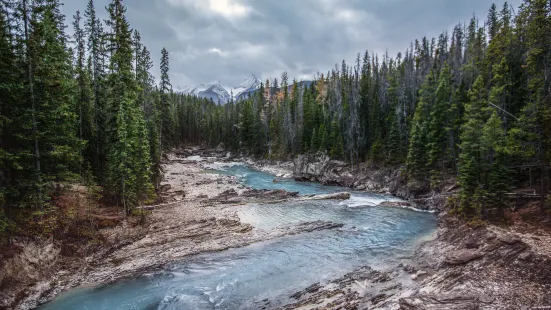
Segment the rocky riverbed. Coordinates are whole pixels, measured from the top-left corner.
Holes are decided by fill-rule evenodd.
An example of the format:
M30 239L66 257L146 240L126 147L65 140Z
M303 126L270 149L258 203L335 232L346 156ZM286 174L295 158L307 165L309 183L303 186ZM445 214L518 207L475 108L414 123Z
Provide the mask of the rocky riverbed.
M242 185L233 176L216 173L210 169L219 162L243 161L261 170L275 174L274 182L287 178L316 181L370 191L389 192L413 199L418 197L403 184L399 172L358 170L339 162L299 157L294 162L258 161L233 156L220 150L201 150L196 148L182 150L170 156L164 167L166 172L159 204L143 207L150 212L145 224L135 225L130 222L102 231L105 241L101 250L69 264L54 243L35 244L36 251L27 251L27 261L49 268L32 286L1 289L0 308L30 309L50 300L60 293L76 286L103 285L149 272L196 254L221 251L290 235L305 234L323 230L340 229L342 224L329 221L314 221L266 230L253 229L251 225L241 221L238 215L239 206L249 203L272 203L282 201L302 201L314 199L348 199L349 193L337 193L324 196L300 195L282 190L255 190ZM510 225L506 227L490 226L475 226L462 222L444 211L439 216L439 227L436 239L424 242L413 256L403 258L402 263L382 268L363 266L337 278L311 284L288 296L292 302L282 305L276 300L265 299L253 306L258 309L525 309L551 306L551 236L547 230L526 226ZM410 202L386 202L380 205L405 208L443 209L439 198L432 198Z
M324 283L315 283L291 296L295 301L281 309L475 309L551 309L551 234L548 226L540 226L518 221L502 225L478 225L461 220L447 212L444 207L446 194L452 194L458 189L452 184L444 185L444 195L428 195L411 190L402 178L399 170L381 169L374 170L365 166L353 167L343 162L330 160L322 153L314 156L303 155L290 162L257 161L249 163L260 169L279 172L280 177L292 177L299 180L319 182L325 184L345 186L356 189L391 193L410 200L403 202L386 202L381 205L418 208L440 212L437 238L424 243L406 263L387 270L374 270L366 266L337 279ZM268 300L262 307L271 308Z
M24 248L24 252L19 259L23 265L40 265L49 270L41 273L35 284L29 287L20 287L16 286L3 289L0 294L0 308L15 309L31 309L54 298L58 294L76 286L103 285L156 270L165 265L191 255L225 250L285 236L341 227L338 223L319 221L301 223L293 226L270 230L253 230L251 225L241 222L237 214L236 206L252 202L262 203L292 199L300 199L297 194L283 191L252 190L238 183L234 177L217 174L208 170L208 164L215 161L201 162L177 155L171 155L165 165L165 179L162 184L161 203L143 208L150 212L145 223L138 225L128 222L111 229L104 229L101 233L105 241L100 250L75 262L67 263L67 259L60 252L55 243L32 244L32 249L41 255L32 254L29 246ZM325 200L334 197L320 197Z

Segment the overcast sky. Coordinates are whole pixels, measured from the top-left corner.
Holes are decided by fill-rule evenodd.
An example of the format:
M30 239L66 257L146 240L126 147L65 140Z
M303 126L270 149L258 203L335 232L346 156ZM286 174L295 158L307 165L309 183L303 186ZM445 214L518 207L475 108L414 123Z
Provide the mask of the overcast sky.
M387 49L391 56L404 52L414 38L438 36L441 32L452 29L455 24L469 20L474 12L482 21L486 16L492 0L262 0L124 0L128 9L127 17L132 27L140 32L144 43L152 53L156 66L158 68L161 48L166 47L170 53L171 70L170 74L173 86L193 85L219 80L225 85L233 86L252 74L262 79L278 77L286 70L291 78L308 79L318 72L325 72L344 59L352 64L358 52L367 50L383 54ZM88 0L64 0L68 26L76 10L84 11ZM110 0L95 0L96 8L102 19L106 17L105 7ZM510 4L516 9L522 0L510 0ZM499 0L495 3L501 8L503 1ZM158 77L158 69L153 72Z

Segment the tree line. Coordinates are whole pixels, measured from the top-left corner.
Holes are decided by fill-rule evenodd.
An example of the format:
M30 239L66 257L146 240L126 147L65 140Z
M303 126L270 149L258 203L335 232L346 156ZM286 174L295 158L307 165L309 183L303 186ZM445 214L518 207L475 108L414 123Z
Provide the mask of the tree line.
M313 83L290 81L285 72L280 79L266 80L258 91L245 100L224 105L192 101L186 95L177 95L178 107L177 118L184 120L180 140L193 143L207 143L215 147L221 143L231 150L246 150L258 156L291 158L297 154L325 152L333 158L356 164L366 161L379 166L403 167L410 189L421 192L440 191L449 180L457 180L461 188L460 198L453 201L458 211L468 216L481 216L489 208L504 208L508 202L505 194L515 187L529 186L543 197L550 189L551 138L551 18L549 0L525 0L516 13L506 2L502 8L492 5L484 24L474 17L467 23L456 25L451 33L445 32L438 37L415 40L405 52L393 57L366 52L359 55L351 66L344 62L325 74L319 74Z

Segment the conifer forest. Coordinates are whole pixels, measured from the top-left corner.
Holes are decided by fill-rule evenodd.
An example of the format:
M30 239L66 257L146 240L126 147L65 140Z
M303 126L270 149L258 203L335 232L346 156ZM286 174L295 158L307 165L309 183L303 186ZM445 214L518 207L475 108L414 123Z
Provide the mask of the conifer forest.
M525 0L519 8L491 6L487 15L473 18L434 38L413 38L409 47L397 55L377 54L362 50L352 62L342 61L327 72L319 72L313 81L301 81L287 75L266 79L260 89L242 100L224 104L174 91L170 80L170 52L163 48L159 76L154 78L150 47L142 45L139 30L129 25L123 0L112 0L107 7L108 19L100 20L93 0L71 17L61 14L61 0L0 0L0 233L6 240L36 226L42 227L40 231L56 230L55 222L49 222L58 210L55 200L65 188L79 184L88 188L88 195L98 196L105 205L117 206L127 215L136 215L140 207L155 201L163 175L162 163L167 154L185 144L218 147L260 158L291 159L300 154L326 153L332 158L358 167L361 163L400 170L408 185L416 191L437 192L456 181L461 193L447 201L456 212L468 218L482 217L488 209L509 207L508 193L527 187L541 197L541 209L549 208L551 201L547 198L551 187L551 3L547 0Z

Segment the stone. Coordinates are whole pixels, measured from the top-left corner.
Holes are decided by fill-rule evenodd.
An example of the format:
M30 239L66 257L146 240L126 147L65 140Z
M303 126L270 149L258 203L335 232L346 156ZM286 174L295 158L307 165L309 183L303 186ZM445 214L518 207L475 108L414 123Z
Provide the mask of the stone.
M477 241L473 239L469 240L465 243L465 248L470 249L478 249L479 247L479 245Z
M315 196L307 197L303 198L303 200L347 200L351 197L350 193L346 192L341 192L343 193L339 193L320 195L313 195Z
M370 300L374 305L379 303L384 300L388 298L389 297L385 294L378 294L370 299Z
M528 251L529 252L524 252L522 253L518 256L519 260L527 261L531 258L532 254L532 253Z
M403 265L403 271L404 271L410 274L414 274L417 271L415 267L409 265L405 265L404 267Z
M521 239L517 236L513 234L505 234L497 236L498 240L504 243L511 245L515 244L521 241Z
M411 275L411 278L414 280L416 280L421 277L428 274L426 273L428 272L420 270L415 273L416 274Z
M446 263L450 265L458 265L465 264L474 260L476 260L484 256L483 255L483 254L477 251L469 249L465 249L467 250L461 250L450 252L446 257L444 261Z
M399 301L400 309L403 310L473 310L479 310L479 302L477 297L460 294L453 294L447 295L443 294L441 295L431 295L413 296L406 298L401 298Z

